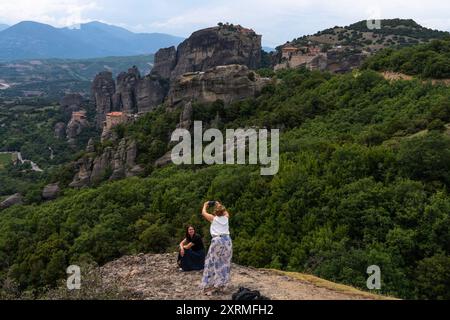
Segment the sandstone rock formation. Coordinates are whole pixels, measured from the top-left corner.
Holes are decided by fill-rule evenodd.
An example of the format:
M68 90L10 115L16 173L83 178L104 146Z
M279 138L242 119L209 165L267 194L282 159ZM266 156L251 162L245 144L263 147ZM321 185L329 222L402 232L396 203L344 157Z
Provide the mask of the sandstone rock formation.
M87 153L94 153L95 151L95 142L93 138L90 138L87 145L86 150Z
M173 46L168 48L164 48L157 51L154 58L154 66L151 73L155 75L165 79L169 79L173 70L176 66L177 52L176 48Z
M148 75L142 78L141 78L137 86L137 109L140 114L152 111L158 106L163 103L168 91L168 85L166 81L159 77L152 75Z
M4 209L17 205L23 204L23 196L19 193L17 193L7 198L3 201L0 204L0 210Z
M127 114L132 114L143 113L151 111L163 102L168 90L167 82L160 77L155 75L148 75L142 78L139 71L135 66L127 71L119 74L115 83L111 73L107 72L100 73L95 79L92 88L92 97L96 105L97 117L97 127L102 128L106 118L107 114L115 111Z
M193 121L193 107L191 102L189 102L185 104L182 112L180 116L180 122L178 126L178 128L185 129L189 130L191 128Z
M70 94L66 94L60 101L60 105L64 114L65 118L67 118L71 116L73 112L79 111L83 104L83 98L80 94L76 93L72 93Z
M86 112L85 110L81 110L79 111L73 112L72 115L71 119L67 126L66 131L66 135L69 143L74 143L83 130L89 126L89 122L87 120Z
M141 77L138 68L134 66L127 71L129 72L123 72L118 75L116 82L116 91L114 95L113 102L113 109L114 111L118 110L129 113L137 113L136 107L137 85Z
M138 68L134 67L120 74L115 82L110 72L102 72L97 75L92 85L92 97L96 105L97 113L97 127L102 128L108 113L115 111L120 111L128 114L145 113L151 111L164 102L167 96L171 82L176 81L177 77L190 72L205 72L210 69L220 66L238 64L254 69L260 65L261 59L261 37L252 30L232 25L223 25L201 30L194 33L179 46L177 51L174 47L160 49L155 56L155 63L151 74L141 78ZM216 82L210 85L206 83L209 87L221 85L216 78ZM237 92L236 100L246 93ZM176 92L179 82L171 91ZM217 92L227 89L217 88ZM228 101L232 92L228 92ZM214 97L212 95L208 101Z
M132 140L122 139L115 148L111 147L105 148L101 154L90 153L79 159L75 165L75 168L77 172L72 182L69 186L75 188L80 188L90 186L100 182L105 179L114 180L139 175L143 170L143 168L136 164L137 150L136 142ZM91 145L88 150L93 150L93 146Z
M367 56L365 53L345 48L347 49L339 48L325 49L313 45L299 48L289 45L284 45L275 55L275 63L274 68L275 70L292 69L304 67L310 70L330 71L336 73L343 73L348 72L356 68L360 67L362 63Z
M60 139L64 139L66 136L66 124L63 122L57 122L54 128L54 134L55 138Z
M42 198L46 200L53 200L57 198L61 190L60 191L59 183L53 183L55 184L50 184L44 187L42 194Z
M172 106L182 102L196 101L200 103L209 103L217 100L221 100L226 104L246 98L253 97L260 93L263 87L270 83L271 79L262 78L254 72L242 65L229 65L225 66L219 66L208 70L204 72L188 73L181 76L172 82L168 96L167 103Z
M244 65L251 69L257 69L261 62L261 36L256 34L253 30L244 28L240 26L228 25L219 26L205 29L194 32L191 36L178 46L176 54L176 61L174 61L174 48L161 49L156 55L154 72L165 78L169 78L174 79L186 73L192 72L205 71L216 66L236 64ZM168 71L172 65L172 71Z
M92 87L92 98L95 103L96 107L96 119L97 127L101 128L106 118L106 114L112 111L113 106L113 102L115 91L115 83L111 72L103 71L96 76L93 82Z
M327 64L325 70L330 71L336 73L345 73L360 67L367 56L365 53L355 52L349 53L350 52L332 50L327 53Z

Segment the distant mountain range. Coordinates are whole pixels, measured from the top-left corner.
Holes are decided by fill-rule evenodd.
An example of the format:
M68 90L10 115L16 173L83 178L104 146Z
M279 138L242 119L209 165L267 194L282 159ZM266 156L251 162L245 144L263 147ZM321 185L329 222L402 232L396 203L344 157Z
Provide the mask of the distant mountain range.
M134 33L123 28L98 22L93 22L82 24L77 28L58 28L45 24L29 21L24 21L10 27L0 24L0 61L23 59L46 59L50 58L71 59L80 59L110 56L130 56L155 53L158 49L178 44L184 40L183 38L161 33Z

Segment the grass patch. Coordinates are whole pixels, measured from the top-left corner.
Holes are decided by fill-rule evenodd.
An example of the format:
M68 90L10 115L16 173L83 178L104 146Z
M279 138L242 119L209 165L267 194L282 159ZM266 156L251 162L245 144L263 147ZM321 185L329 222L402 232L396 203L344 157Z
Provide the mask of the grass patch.
M374 300L399 300L399 299L392 297L385 296L362 291L353 287L345 285L332 282L312 275L294 272L288 272L277 270L272 270L271 270L283 275L288 276L297 280L310 283L316 286L343 293L350 295L358 296Z

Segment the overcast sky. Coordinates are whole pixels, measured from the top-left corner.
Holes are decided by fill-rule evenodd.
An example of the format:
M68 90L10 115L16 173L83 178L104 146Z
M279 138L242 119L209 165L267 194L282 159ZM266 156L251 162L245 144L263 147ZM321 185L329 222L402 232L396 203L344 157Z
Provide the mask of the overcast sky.
M218 21L229 22L253 28L257 32L263 35L263 44L267 46L275 46L302 35L314 33L320 30L337 25L347 25L357 21L372 18L412 18L424 26L436 29L450 31L450 1L442 0L386 0L376 1L358 0L321 1L317 0L0 0L0 23L13 24L26 19L46 23L60 27L96 20L121 26L136 32L162 32L187 37L195 30L216 25Z

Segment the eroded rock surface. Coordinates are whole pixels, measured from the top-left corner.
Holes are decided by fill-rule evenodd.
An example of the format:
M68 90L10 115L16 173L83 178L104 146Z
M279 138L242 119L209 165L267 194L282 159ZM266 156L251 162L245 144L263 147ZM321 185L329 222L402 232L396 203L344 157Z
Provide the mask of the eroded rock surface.
M176 59L174 59L174 48L168 48L162 49L156 54L155 65L153 71L163 77L174 79L186 73L192 72L205 71L216 66L236 64L244 65L251 69L257 69L261 63L261 36L257 34L252 30L238 25L224 25L205 29L194 32L191 36L178 46L176 53Z
M70 186L74 188L81 188L94 185L106 179L113 180L134 176L141 174L144 168L136 164L137 150L137 146L134 140L121 139L116 147L107 147L98 155L94 153L89 153L78 160L75 166L77 172ZM89 148L90 151L94 150L92 144Z
M210 103L220 99L226 104L246 98L253 97L260 93L263 87L270 83L271 79L262 78L253 71L249 70L245 65L228 65L226 66L217 66L204 72L188 73L181 76L172 82L167 101L168 105L175 105L183 101L196 101L200 103Z
M223 294L208 297L202 294L200 287L202 271L190 272L181 272L176 265L177 254L169 254L154 255L150 254L141 254L137 256L126 256L107 264L100 269L101 276L105 284L114 285L131 293L136 299L149 300L231 300L232 294L237 291L239 287L246 287L253 290L258 290L264 295L273 300L340 300L369 299L368 295L340 291L318 286L310 282L298 280L273 271L240 266L235 264L232 265L231 283Z

